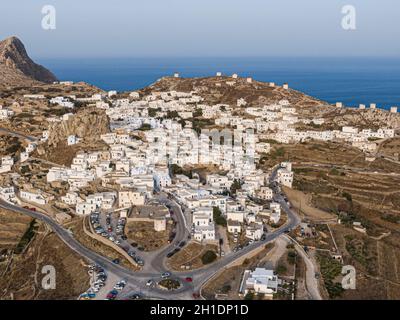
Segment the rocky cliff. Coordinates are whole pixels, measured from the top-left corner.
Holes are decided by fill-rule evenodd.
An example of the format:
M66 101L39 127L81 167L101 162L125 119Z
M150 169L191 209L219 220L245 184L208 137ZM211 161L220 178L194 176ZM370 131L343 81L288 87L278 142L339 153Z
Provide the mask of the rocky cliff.
M56 146L61 142L65 142L70 135L76 135L77 137L82 139L85 144L95 143L101 140L99 135L110 132L109 125L109 119L104 110L95 108L86 108L71 116L68 120L51 124L49 130L49 138L48 143L49 147Z
M10 37L0 42L0 84L5 85L25 85L37 82L52 83L58 79L48 70L42 66L37 64L29 57L23 44L17 37Z

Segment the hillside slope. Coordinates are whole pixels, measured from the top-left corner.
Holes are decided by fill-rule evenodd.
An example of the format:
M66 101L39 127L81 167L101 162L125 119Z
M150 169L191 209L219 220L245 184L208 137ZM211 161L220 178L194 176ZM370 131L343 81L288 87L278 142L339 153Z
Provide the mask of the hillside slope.
M0 84L8 86L25 85L38 82L51 83L58 79L48 70L42 66L35 63L27 54L24 44L16 37L10 37L0 42Z

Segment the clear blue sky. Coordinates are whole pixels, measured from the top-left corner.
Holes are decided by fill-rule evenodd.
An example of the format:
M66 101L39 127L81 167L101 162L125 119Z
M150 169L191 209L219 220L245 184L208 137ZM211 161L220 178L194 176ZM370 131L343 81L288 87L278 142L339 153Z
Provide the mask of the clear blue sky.
M55 57L94 57L197 56L336 56L400 56L400 0L194 0L12 0L0 0L0 38L16 35L24 42L31 55L38 58ZM341 28L341 7L347 4L354 5L357 10L357 31L346 31ZM41 28L41 7L47 4L54 5L57 11L57 30L46 31Z

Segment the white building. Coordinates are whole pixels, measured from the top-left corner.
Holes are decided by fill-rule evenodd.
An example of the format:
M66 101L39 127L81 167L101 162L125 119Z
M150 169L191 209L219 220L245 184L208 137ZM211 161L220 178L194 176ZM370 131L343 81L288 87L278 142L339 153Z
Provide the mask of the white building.
M272 200L273 198L273 190L271 188L264 186L263 185L257 193L258 198L262 199L263 200Z
M67 139L67 145L69 146L77 144L79 142L79 138L78 138L74 135L69 135Z
M14 112L11 110L5 108L4 109L2 105L0 105L0 120L5 120L14 115Z
M76 213L79 215L88 215L96 211L97 209L97 205L94 203L82 202L76 204Z
M212 224L211 224L204 226L199 226L195 227L195 229L193 233L193 239L200 242L205 241L210 241L215 240L215 227L213 222Z
M45 205L47 204L47 200L45 198L39 191L35 192L30 192L21 190L20 193L20 197L24 200L28 202L34 203L40 205Z
M145 201L145 195L138 191L130 190L125 190L123 191L119 191L118 196L118 206L121 208L127 208L125 207L144 205Z
M15 193L15 188L12 186L8 186L6 187L0 187L0 199L1 199L7 202L16 203L17 201L17 199Z
M287 162L282 162L279 169L277 171L277 182L284 186L291 188L293 183L294 175L292 171L292 168L291 163Z
M260 240L264 233L263 224L261 223L257 223L253 222L246 226L245 236L250 239L253 240L257 241Z
M272 298L274 293L277 293L279 280L277 276L275 275L273 270L269 270L262 268L257 268L253 271L249 270L245 270L242 282L240 287L240 291L242 294L246 294L249 292L253 292L257 294L262 294L270 296Z

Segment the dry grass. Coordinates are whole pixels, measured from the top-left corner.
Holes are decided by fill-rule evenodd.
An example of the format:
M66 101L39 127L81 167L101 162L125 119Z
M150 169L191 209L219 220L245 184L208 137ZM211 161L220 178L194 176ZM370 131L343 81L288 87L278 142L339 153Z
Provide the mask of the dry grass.
M0 279L0 299L14 299L18 300L39 299L74 299L89 287L89 277L85 266L87 262L67 247L54 233L48 232L43 224L39 224L39 229L25 253L18 255L13 255L12 263L9 266L8 270ZM41 283L43 277L42 268L47 265L54 266L56 273L56 289L52 290L43 290Z
M317 220L322 220L335 218L335 216L312 206L311 203L312 197L300 191L284 187L283 189L288 198L289 201L294 209L298 212L301 210L301 214L306 218L311 221Z
M343 255L344 260L344 264L352 264L356 269L357 275L356 290L348 290L343 293L342 299L400 299L400 279L398 269L400 265L400 256L399 237L397 234L389 236L378 241L341 225L331 227L337 243Z
M196 242L190 242L181 250L173 256L167 261L168 264L172 270L182 270L182 266L187 266L189 270L197 269L202 267L203 265L201 258L204 253L209 250L217 252L217 246L208 244L207 245L203 245Z
M15 247L18 243L20 239L28 227L32 219L29 217L18 213L3 209L0 209L0 252L4 249L11 249Z
M131 221L127 223L125 228L125 232L129 242L135 243L146 251L153 251L161 248L168 244L169 236L172 229L171 224L167 223L167 227L165 231L160 231L158 232L154 230L154 222L135 222Z

